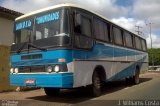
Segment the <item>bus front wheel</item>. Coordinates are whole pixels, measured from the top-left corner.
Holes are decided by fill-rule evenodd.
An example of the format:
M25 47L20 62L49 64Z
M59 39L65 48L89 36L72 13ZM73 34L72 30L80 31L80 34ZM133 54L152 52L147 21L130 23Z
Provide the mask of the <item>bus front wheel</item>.
M44 88L44 90L47 96L55 96L59 94L60 90L59 88Z
M92 82L91 88L92 90L92 95L96 97L101 95L102 82L100 77L98 73L96 71L93 73Z

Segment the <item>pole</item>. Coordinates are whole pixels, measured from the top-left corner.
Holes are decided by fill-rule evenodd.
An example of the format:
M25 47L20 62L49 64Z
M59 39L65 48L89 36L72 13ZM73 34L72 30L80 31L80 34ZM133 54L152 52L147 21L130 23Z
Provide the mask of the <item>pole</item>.
M149 23L150 30L150 34L151 46L151 56L152 66L154 66L153 55L153 54L152 41L152 35L151 34L152 30L151 25L153 23Z
M134 32L138 32L137 33L139 36L142 35L142 31L140 31L140 28L143 28L140 26L135 26L137 29L138 30Z

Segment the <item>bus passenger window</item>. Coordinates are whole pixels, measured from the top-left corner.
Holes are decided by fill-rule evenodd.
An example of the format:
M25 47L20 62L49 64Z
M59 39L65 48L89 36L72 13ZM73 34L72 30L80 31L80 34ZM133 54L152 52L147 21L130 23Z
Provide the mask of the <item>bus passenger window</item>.
M141 50L142 48L141 42L139 37L135 37L135 41L136 47L137 49Z
M83 16L79 14L76 14L75 17L75 21L74 32L80 34L90 37L91 35L91 19L87 17Z
M114 39L116 44L123 45L123 41L122 32L119 28L113 27L113 31Z
M91 20L89 18L82 16L82 26L81 24L82 28L82 34L87 36L90 37L91 35Z
M104 25L103 21L99 20L100 19L95 19L94 22L94 33L96 38L100 40L104 40L105 33L103 23Z
M84 15L78 14L76 13L75 17L74 18L74 27L75 39L74 44L76 48L87 49L88 49L92 48L93 44L93 40L90 38L92 33L90 32L92 32L91 29L91 19L88 17Z
M126 46L129 47L133 47L133 37L130 33L126 32L124 32L125 37L124 35L125 38Z
M146 51L147 49L145 40L142 40L142 47L143 51Z
M75 33L79 33L80 35L81 31L81 15L79 14L75 14L74 21L75 22L74 25L75 23L74 27L74 31Z
M94 35L96 38L97 39L105 41L110 41L109 30L109 24L104 22L103 21L99 19L95 19L94 22Z
M110 25L106 23L104 23L104 28L105 36L104 37L105 41L111 42L109 41L111 41L110 34Z

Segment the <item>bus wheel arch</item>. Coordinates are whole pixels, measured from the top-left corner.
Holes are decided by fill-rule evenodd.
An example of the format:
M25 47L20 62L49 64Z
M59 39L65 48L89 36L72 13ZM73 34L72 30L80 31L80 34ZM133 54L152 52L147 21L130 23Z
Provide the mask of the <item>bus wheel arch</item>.
M126 83L130 85L131 83L131 85L135 85L139 84L140 80L139 76L140 72L140 68L139 65L136 65L135 67L133 76L132 76L128 78L126 78Z
M98 74L99 76L100 74L100 78L102 82L103 80L105 83L106 79L106 73L104 67L100 65L99 65L97 66L96 66L93 73L96 71Z
M137 65L135 71L135 75L137 72L140 73L140 67L141 66Z
M93 96L95 96L96 97L101 95L102 87L103 83L106 79L106 76L104 68L101 66L97 66L94 70L92 76L92 83L91 87L92 91L91 89L92 92L91 92Z

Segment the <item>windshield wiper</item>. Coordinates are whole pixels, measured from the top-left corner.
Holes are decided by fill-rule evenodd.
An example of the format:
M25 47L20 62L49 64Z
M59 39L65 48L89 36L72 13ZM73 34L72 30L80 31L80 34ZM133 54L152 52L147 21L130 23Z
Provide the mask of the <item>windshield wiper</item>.
M27 43L24 43L17 51L18 55L19 54Z
M25 45L29 46L28 47L28 53L31 46L32 47L38 49L42 51L47 51L47 49L40 47L37 46L31 43L27 43L29 42L25 43L18 49L17 53L19 54L21 52Z
M28 51L30 47L32 47L38 49L42 51L47 51L47 49L46 48L38 47L38 46L31 43L27 43L28 45Z

